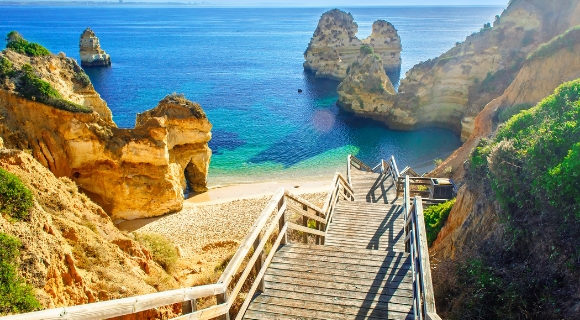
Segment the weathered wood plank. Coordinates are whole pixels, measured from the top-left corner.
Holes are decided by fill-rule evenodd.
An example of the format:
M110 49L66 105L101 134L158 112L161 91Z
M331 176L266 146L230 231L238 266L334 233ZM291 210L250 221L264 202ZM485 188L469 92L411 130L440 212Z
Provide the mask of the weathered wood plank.
M308 286L316 286L322 288L338 289L340 290L356 292L377 292L384 288L393 289L393 295L397 295L408 296L408 294L413 292L413 289L405 283L388 282L383 285L373 285L372 283L369 285L341 283L342 282L332 282L313 280L300 279L290 277L274 276L266 274L265 278L267 282L287 283Z
M372 268L373 273L368 267L352 270L354 269L344 270L321 267L314 268L314 266L308 265L299 265L292 262L290 263L271 263L269 272L275 270L281 270L292 271L310 274L322 274L330 276L345 277L367 279L372 279L383 278L394 272L398 278L412 277L410 271L406 273L402 272L400 274L396 274L397 269L393 269L398 265L395 263L389 263L389 266L382 267L384 266ZM410 270L409 266L404 268Z
M203 320L216 318L218 316L226 314L230 310L226 303L214 306L201 310L174 318L172 319L179 320Z
M300 278L307 280L338 283L352 285L356 287L367 286L377 286L381 287L385 285L395 286L398 288L412 289L412 282L411 273L404 269L393 269L393 272L388 274L377 274L375 278L371 279L360 277L352 277L349 275L333 275L314 273L305 273L289 270L283 270L275 268L268 269L267 275L275 279L279 277L292 278Z
M259 311L296 316L296 319L302 319L310 317L338 320L353 320L353 315L351 314L345 314L337 312L332 312L313 309L309 309L302 305L295 307L284 306L264 303L252 303L252 311ZM385 315L382 314L376 317L371 314L361 314L361 318L374 320L397 319L406 319L408 315L407 313L393 311ZM357 318L355 314L354 318Z
M268 290L267 295L271 296L317 302L329 304L334 304L339 303L343 305L355 307L367 306L377 306L383 309L387 308L391 305L398 305L394 308L400 308L400 306L404 306L411 307L412 301L412 297L389 296L383 295L373 298L366 299L367 295L361 295L361 298L353 298L322 294L317 294L305 292L300 292L288 290L276 289L278 290Z
M316 261L328 263L333 263L356 264L374 266L382 262L374 260L363 260L357 257L353 257L347 258L343 257L323 256L317 256L315 253L309 256L302 254L293 253L287 252L283 252L279 251L277 254L277 258L286 259L308 259L312 261Z
M288 229L288 225L286 223L282 230L279 234L274 243L271 250L265 260L261 269L258 273L254 282L250 288L245 299L240 308L236 317L236 320L241 320L243 316L251 301L254 294L260 285L259 281L265 278L266 271L274 256L276 252L276 250L280 245L281 241L284 239ZM234 302L233 300L230 300L228 308L230 308Z
M386 253L376 252L375 250L361 249L345 248L324 246L303 244L299 244L295 243L284 247L279 250L282 252L302 252L308 255L308 257L312 255L312 250L316 250L318 255L339 256L346 256L341 253L346 253L348 257L352 257L353 254L362 259L374 259L383 260L389 257L395 256L404 258L408 258L409 254L404 252L392 252Z
M267 282L266 285L266 292L279 291L284 291L300 293L305 293L320 296L327 296L339 301L343 299L350 299L370 301L379 301L383 302L394 301L392 302L400 301L400 303L407 303L413 299L413 295L412 291L397 291L396 289L388 288L384 288L377 292L368 292L358 291L354 292L331 288L322 288L314 286L305 286L289 283Z
M299 268L304 268L308 270L315 267L319 270L325 270L332 269L338 272L336 273L353 271L360 272L374 272L375 274L382 273L389 273L388 269L397 268L403 268L410 269L410 260L387 260L380 264L374 265L359 265L323 262L317 261L312 261L305 259L277 260L273 259L274 263L281 264L290 264Z
M268 203L265 209L264 209L255 223L252 227L250 232L246 237L226 267L222 275L217 282L224 284L227 288L249 252L252 248L255 241L270 218L273 212L278 210L279 204L284 198L285 193L284 189L279 189Z
M287 222L287 224L288 228L294 230L303 232L324 237L326 236L326 233L325 232L314 229L307 227L301 226L291 222Z
M304 297L308 299L298 299L290 297L281 297L277 295L264 294L254 301L260 304L266 304L284 307L298 308L336 313L344 315L344 319L352 319L353 317L371 316L375 318L387 318L389 313L393 312L398 313L402 313L406 315L411 311L411 305L393 304L380 304L354 300L359 303L354 305L347 304L342 301L337 302L330 299L322 302L316 300L314 295Z
M416 218L419 223L417 224L420 237L419 242L419 262L422 274L422 288L425 307L425 312L436 314L434 291L432 281L428 249L426 228L424 222L423 210L421 198L419 197L415 199Z
M120 316L151 309L175 303L179 303L194 299L217 295L224 292L224 287L219 284L213 284L204 286L179 289L156 293L114 300L75 306L58 308L24 314L9 316L2 319L9 320L35 320L45 319L49 320L56 319L103 319Z

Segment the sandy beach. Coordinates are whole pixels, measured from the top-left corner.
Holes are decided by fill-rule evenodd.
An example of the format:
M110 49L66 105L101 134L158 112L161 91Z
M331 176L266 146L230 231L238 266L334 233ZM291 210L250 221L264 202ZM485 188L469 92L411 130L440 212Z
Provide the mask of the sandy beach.
M174 271L174 275L180 282L182 286L189 286L214 282L221 272L220 266L224 265L234 253L274 193L282 187L290 190L317 205L322 206L330 186L331 178L326 181L300 181L264 182L249 184L243 184L212 188L208 192L191 197L184 202L184 208L179 212L159 217L121 222L118 226L122 231L142 233L157 233L171 240L177 247L181 256Z

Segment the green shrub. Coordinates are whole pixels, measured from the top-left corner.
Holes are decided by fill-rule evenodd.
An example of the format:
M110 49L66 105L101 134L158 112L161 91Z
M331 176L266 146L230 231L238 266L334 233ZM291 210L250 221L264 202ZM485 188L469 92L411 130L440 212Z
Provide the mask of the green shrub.
M528 103L522 103L506 107L502 109L498 115L498 119L500 123L506 122L508 120L515 115L519 113L524 110L530 109L533 105Z
M93 112L91 108L74 103L63 99L59 92L51 86L48 82L43 80L35 74L34 70L30 65L25 64L20 71L20 80L16 90L23 96L28 99L38 101L62 110L73 112L89 113Z
M0 168L0 213L3 215L7 215L18 220L24 220L28 218L30 209L33 205L33 196L29 189L22 183L18 177L13 174L8 172L5 170Z
M153 233L135 233L135 239L148 249L151 252L153 260L163 267L167 272L172 271L178 259L177 251L176 248L170 240L161 235Z
M521 112L507 121L505 127L499 130L490 158L490 166L492 185L503 202L504 208L509 209L525 208L538 214L546 210L552 212L559 212L558 217L564 217L568 215L567 211L570 207L569 199L558 193L562 190L572 188L576 185L570 177L566 175L562 169L575 165L573 160L568 160L568 156L575 153L575 146L580 140L580 79L575 81L564 84L557 89L554 95L548 97L531 109ZM548 208L546 201L553 203ZM516 180L515 175L520 176Z
M360 53L364 55L369 55L374 54L374 50L371 46L367 45L362 45L360 48Z
M481 261L471 262L461 269L464 276L461 280L463 301L453 307L456 314L448 318L507 319L523 319L566 318L566 305L577 290L575 279L579 278L580 244L580 79L560 85L555 92L530 109L522 111L507 120L491 141L483 140L471 155L468 173L468 187L490 189L484 196L498 201L501 208L498 212L501 236L494 237L480 244L477 254L481 256Z
M91 84L90 78L88 76L85 72L81 70L80 72L75 73L74 78L75 82L79 83L82 87L86 87Z
M452 199L444 203L427 207L424 211L424 217L426 228L427 234L427 238L429 246L435 241L439 232L445 223L452 208L455 203L456 199Z
M21 244L19 240L4 233L0 233L0 314L13 313L21 313L36 310L40 308L40 304L35 297L30 286L26 284L24 280L17 275L17 265L16 260L18 256Z
M25 65L22 69L23 74L20 79L22 81L18 87L18 92L28 99L41 101L45 101L49 99L49 98L60 99L61 95L47 82L41 79L35 74L30 65Z
M50 51L44 47L37 43L33 43L29 42L25 39L16 31L13 31L8 34L6 39L7 43L6 48L11 49L19 53L24 54L30 56L46 56L50 55Z
M1 58L0 56L0 78L9 77L11 77L12 76L14 72L13 65L8 59L2 56Z

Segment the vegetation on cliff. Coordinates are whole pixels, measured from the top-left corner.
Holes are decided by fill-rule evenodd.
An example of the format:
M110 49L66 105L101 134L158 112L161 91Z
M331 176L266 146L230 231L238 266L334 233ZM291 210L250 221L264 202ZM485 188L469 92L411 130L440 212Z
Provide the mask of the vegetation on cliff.
M4 80L7 78L15 84L15 89L19 94L28 99L41 102L59 109L73 112L92 113L93 109L64 99L60 93L48 82L42 79L30 64L24 64L20 69L16 68L12 62L3 55L0 59L0 80ZM49 51L40 45L35 43L31 43L26 40L16 31L12 31L7 36L7 43L6 48L30 57L51 55ZM81 70L77 70L74 76L74 80L82 86L85 87L90 84L90 80L86 74Z
M49 50L37 43L33 43L28 41L21 36L17 31L12 31L7 35L6 40L7 44L6 47L22 54L33 57L36 56L47 56L51 54Z
M575 44L580 43L580 24L569 29L562 34L554 38L548 42L540 46L533 52L529 55L528 59L541 58L550 56L562 48L566 48L573 52Z
M24 185L18 177L0 168L0 214L5 215L18 220L24 220L28 218L29 214L29 210L33 204L33 199L32 194L28 188Z
M32 288L17 274L18 266L18 260L21 244L19 240L3 232L0 232L0 314L24 312L37 309L41 306L32 293ZM22 182L18 177L0 168L0 214L16 220L22 220L27 219L29 215L29 211L33 204L33 200L32 193Z
M424 216L427 235L428 244L431 245L436 238L439 232L445 223L453 206L455 203L455 198L446 202L428 207L424 211Z
M551 95L532 108L518 113L499 128L495 137L482 141L474 151L469 162L466 180L468 187L478 191L490 203L497 202L498 226L486 226L494 230L482 238L464 246L471 247L471 252L464 251L456 259L450 278L444 281L438 278L438 302L440 311L449 319L503 319L574 318L580 315L576 300L580 275L580 252L577 246L580 240L580 79L562 85Z
M0 314L27 312L35 310L40 308L40 304L33 294L32 289L17 273L18 265L17 260L19 253L21 243L18 239L1 232L0 233Z

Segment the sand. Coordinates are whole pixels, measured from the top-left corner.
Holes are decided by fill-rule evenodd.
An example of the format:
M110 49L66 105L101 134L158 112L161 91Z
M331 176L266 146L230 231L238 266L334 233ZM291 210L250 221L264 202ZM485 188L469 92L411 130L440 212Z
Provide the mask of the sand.
M182 286L189 286L215 282L224 266L237 249L264 208L274 193L282 187L286 188L303 197L309 201L321 207L330 187L330 181L321 181L295 182L290 181L280 182L264 182L252 184L235 185L211 189L206 193L195 196L185 201L183 210L179 212L160 217L121 222L118 226L121 230L128 232L153 233L161 234L172 241L179 250L181 258L175 269L174 274Z

